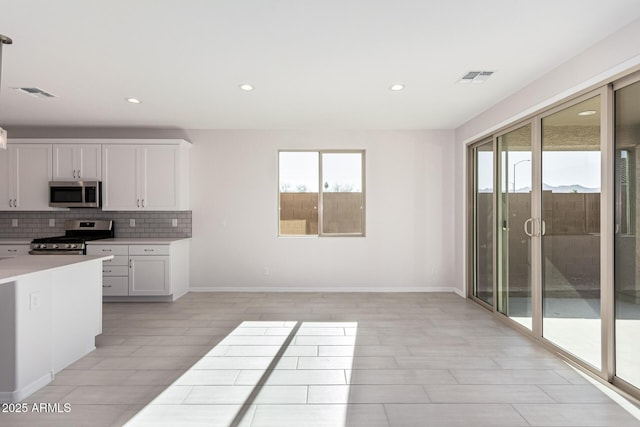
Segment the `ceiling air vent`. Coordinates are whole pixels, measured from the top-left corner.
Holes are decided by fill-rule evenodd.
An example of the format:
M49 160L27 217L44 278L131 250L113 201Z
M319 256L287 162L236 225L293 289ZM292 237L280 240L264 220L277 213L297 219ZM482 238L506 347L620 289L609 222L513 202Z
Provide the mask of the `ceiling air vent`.
M492 71L469 71L457 82L463 84L472 83L476 84L483 83L495 72Z
M18 91L29 95L38 98L55 98L56 96L39 88L35 87L21 87L17 88L13 88Z

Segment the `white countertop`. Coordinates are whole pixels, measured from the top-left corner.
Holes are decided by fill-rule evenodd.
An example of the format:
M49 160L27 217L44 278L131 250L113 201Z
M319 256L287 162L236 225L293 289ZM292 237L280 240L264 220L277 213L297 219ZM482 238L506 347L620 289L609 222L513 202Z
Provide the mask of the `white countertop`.
M114 255L100 256L76 255L25 255L16 257L4 258L0 258L0 284L11 282L22 276L42 271L54 269L80 263L96 260L105 260L112 259Z
M26 244L26 245L30 244L33 239L29 238L0 238L0 245L17 245Z
M156 244L160 245L165 244L170 244L174 242L186 240L190 240L192 238L112 238L108 239L102 239L91 241L86 242L87 245L151 245Z

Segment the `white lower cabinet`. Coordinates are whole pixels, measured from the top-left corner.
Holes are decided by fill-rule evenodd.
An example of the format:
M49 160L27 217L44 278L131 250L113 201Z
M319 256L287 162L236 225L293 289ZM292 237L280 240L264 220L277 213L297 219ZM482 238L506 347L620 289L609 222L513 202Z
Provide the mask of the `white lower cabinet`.
M114 255L114 259L103 261L103 296L129 296L128 284L129 280L128 277L129 273L128 268L128 245L98 245L94 246L90 245L87 248L87 255Z
M0 244L0 257L13 257L23 255L28 255L30 248L30 244Z
M175 300L187 292L189 277L189 244L188 240L162 244L129 245L125 244L89 244L87 248L87 255L100 255L109 254L114 255L114 259L103 262L103 297L171 297Z
M169 295L171 292L170 285L170 256L164 256L144 255L142 256L130 256L129 261L129 295Z

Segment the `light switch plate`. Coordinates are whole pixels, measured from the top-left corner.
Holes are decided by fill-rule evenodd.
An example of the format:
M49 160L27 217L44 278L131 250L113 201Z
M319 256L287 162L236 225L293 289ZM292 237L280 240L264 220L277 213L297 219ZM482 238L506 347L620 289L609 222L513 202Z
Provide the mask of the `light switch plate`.
M40 295L37 291L36 293L31 293L30 296L30 310L33 310L40 307Z

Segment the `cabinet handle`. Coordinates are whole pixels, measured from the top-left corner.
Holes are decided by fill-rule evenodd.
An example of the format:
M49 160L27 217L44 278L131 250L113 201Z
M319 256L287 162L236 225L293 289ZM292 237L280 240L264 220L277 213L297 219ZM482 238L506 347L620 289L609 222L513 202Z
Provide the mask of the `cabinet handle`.
M113 250L109 249L102 249L103 252L110 252Z
M76 176L76 170L73 170L73 177L75 180Z
M8 252L17 252L17 249L8 249Z
M17 206L17 199L13 199L13 204L14 206L12 207L16 208Z
M140 199L137 199L137 207L140 208Z
M12 207L12 199L9 199L9 207Z
M101 287L106 288L110 288L113 286L111 285L104 285Z
M144 209L145 205L145 201L146 200L142 199L142 206Z
M81 174L80 172L82 171L78 170L77 173L77 178L79 179L81 178Z
M145 252L152 252L155 250L153 249L144 249Z
M133 259L130 259L129 262L129 267L132 268L133 268Z
M113 271L111 270L104 270L103 268L103 273L110 273Z

